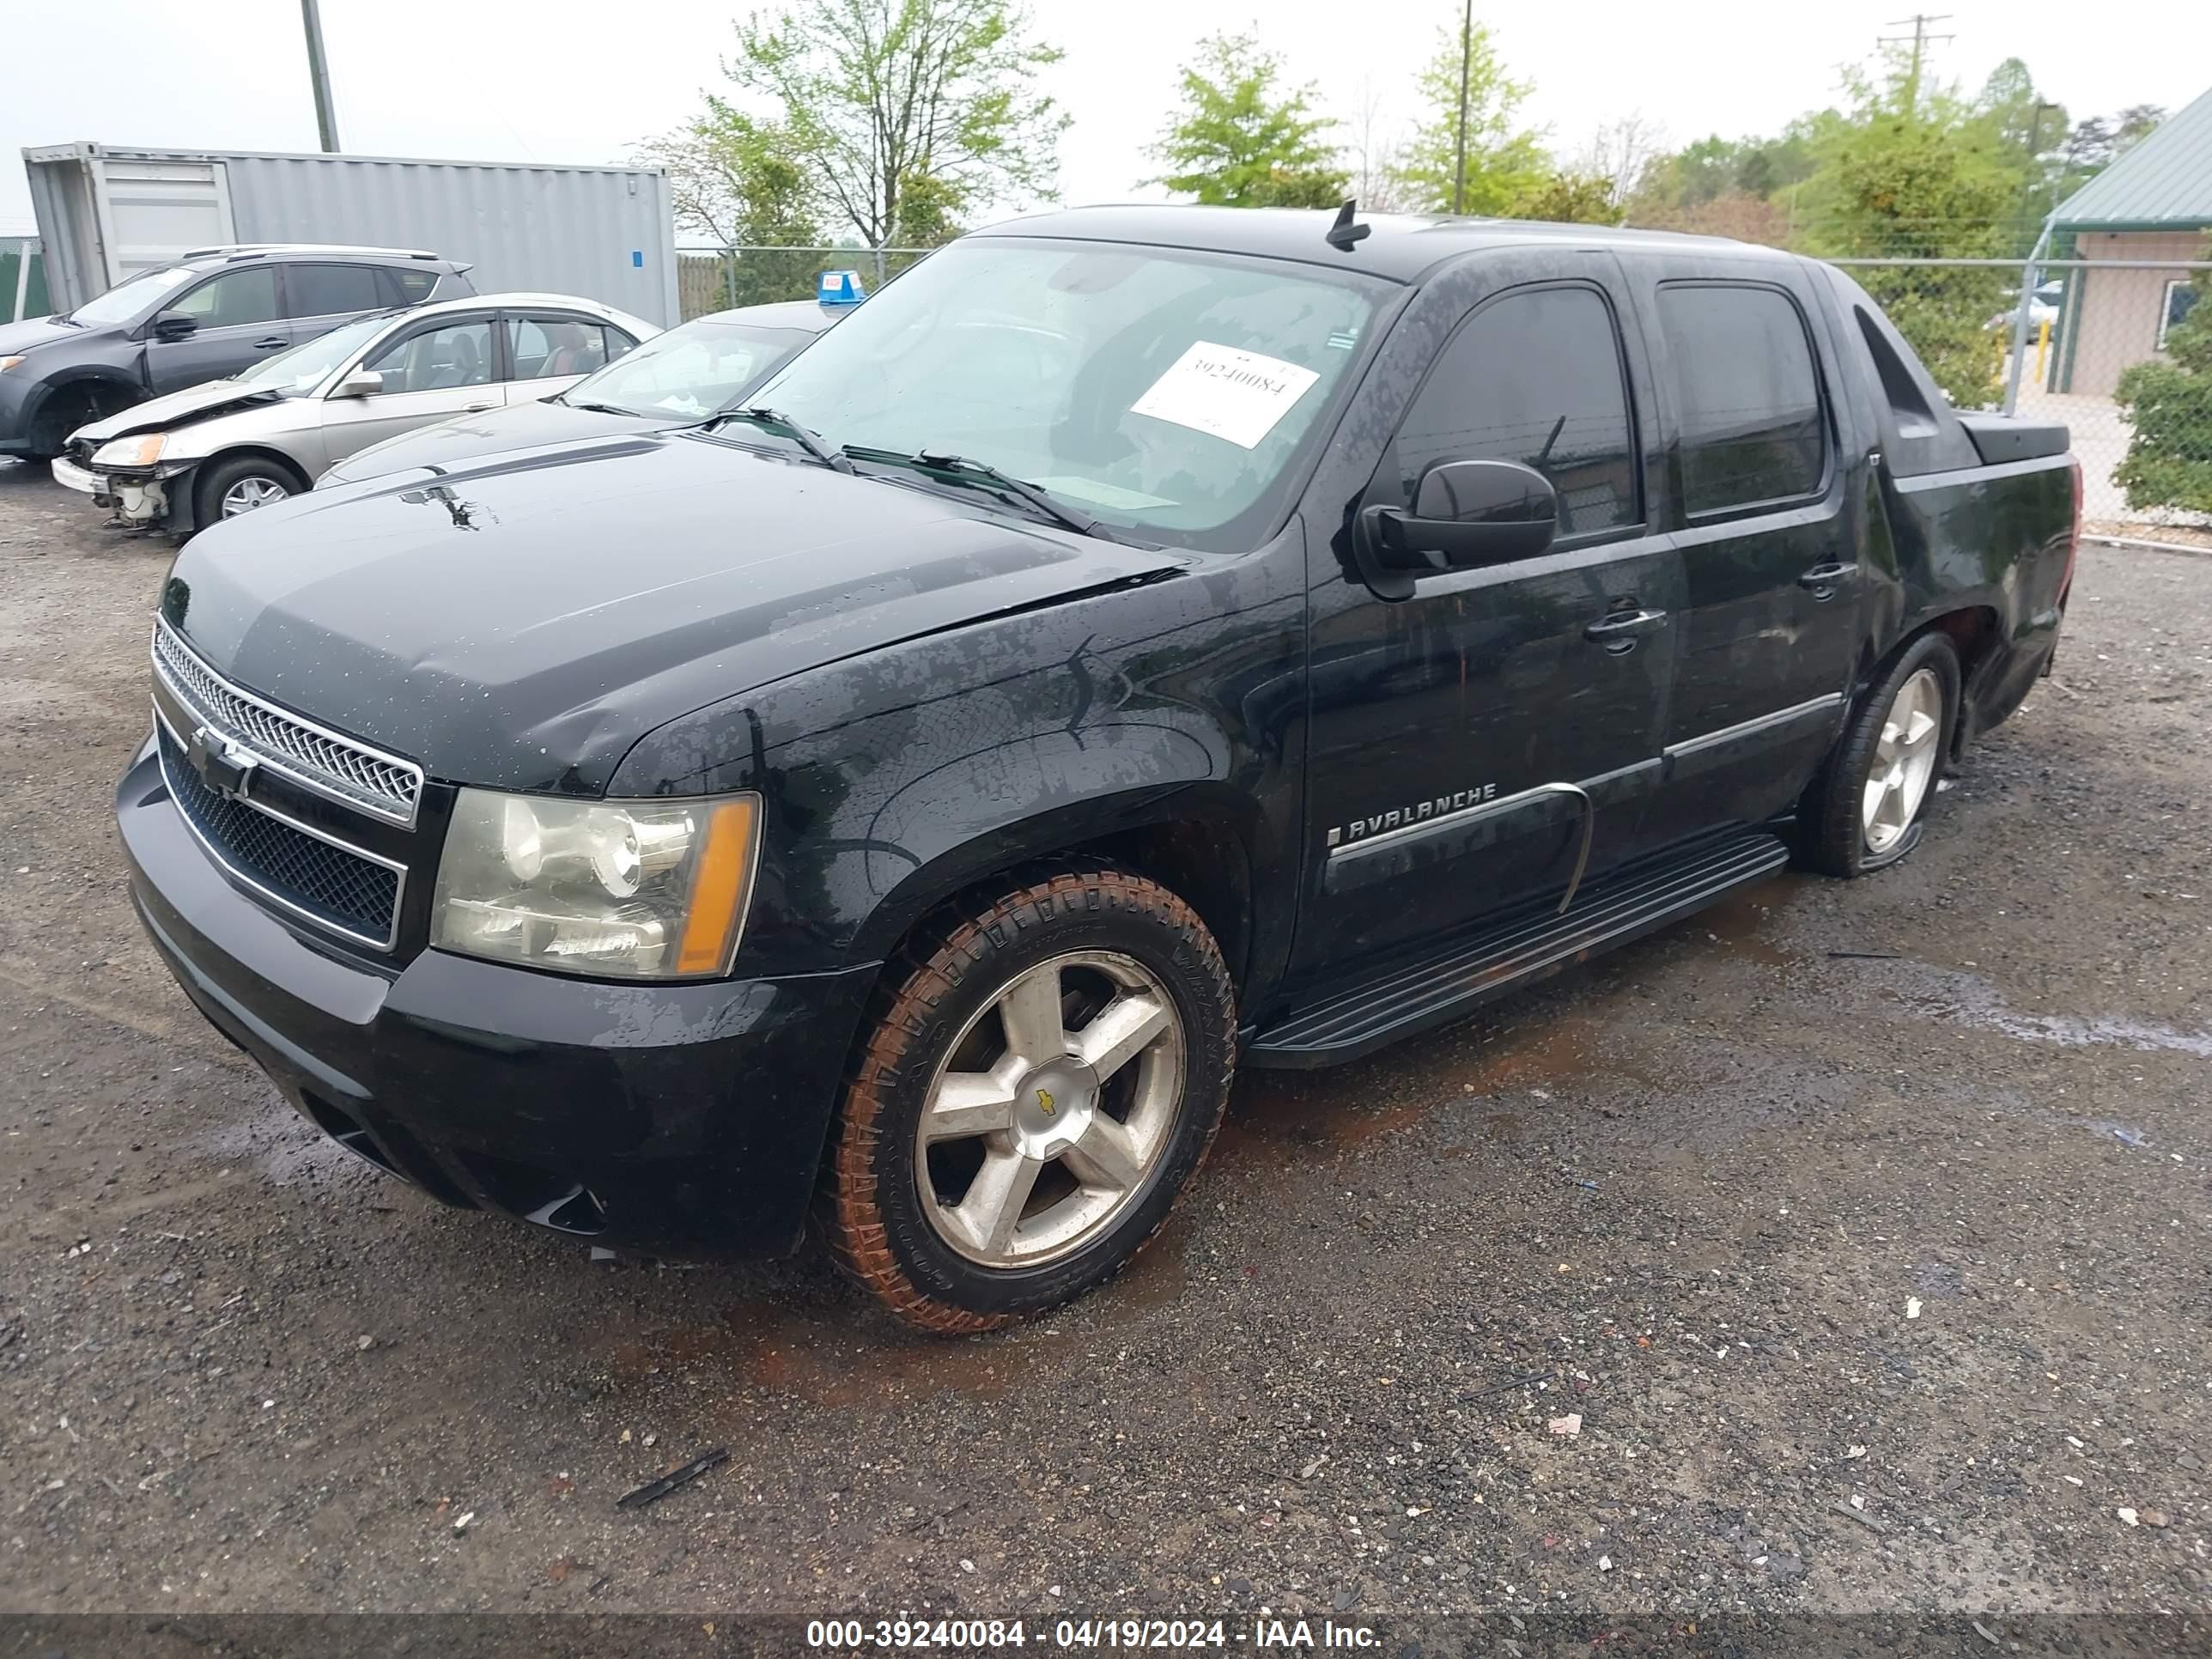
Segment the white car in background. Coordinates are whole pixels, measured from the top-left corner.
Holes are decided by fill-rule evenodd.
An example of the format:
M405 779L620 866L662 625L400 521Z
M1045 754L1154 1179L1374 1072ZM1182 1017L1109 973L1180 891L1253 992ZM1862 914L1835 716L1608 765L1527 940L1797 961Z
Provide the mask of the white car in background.
M364 448L325 473L315 487L323 489L416 467L449 468L490 454L582 438L663 430L700 423L735 406L851 308L802 301L768 303L713 313L684 323L565 390L533 402L516 395L501 410L456 417Z
M571 295L512 293L460 299L368 315L258 363L240 375L191 387L78 428L52 468L57 481L90 495L130 528L165 528L180 536L309 489L324 471L363 447L456 416L484 412L555 394L661 331L653 325L599 302Z

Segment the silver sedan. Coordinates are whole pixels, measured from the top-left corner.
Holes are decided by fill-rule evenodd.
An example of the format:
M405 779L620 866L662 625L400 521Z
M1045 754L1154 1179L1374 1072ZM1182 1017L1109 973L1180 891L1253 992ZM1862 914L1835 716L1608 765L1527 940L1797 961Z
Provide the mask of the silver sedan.
M549 294L501 294L447 301L365 317L258 363L240 375L162 397L76 429L53 469L58 481L88 495L131 528L164 527L180 535L307 489L327 468L363 447L454 416L487 411L556 393L661 331L651 324L591 300Z

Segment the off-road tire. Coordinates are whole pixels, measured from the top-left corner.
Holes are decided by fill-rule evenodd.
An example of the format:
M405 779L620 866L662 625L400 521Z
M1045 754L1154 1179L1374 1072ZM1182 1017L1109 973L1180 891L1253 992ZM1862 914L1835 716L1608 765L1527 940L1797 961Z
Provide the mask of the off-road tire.
M1235 1061L1235 989L1215 940L1193 908L1154 881L1099 862L1033 870L996 896L963 905L919 930L887 967L865 1018L818 1192L817 1218L835 1259L890 1312L916 1328L950 1335L985 1331L1073 1300L1116 1274L1158 1234L1179 1193L1200 1168L1220 1123ZM1073 1255L1033 1268L992 1269L966 1260L944 1242L924 1216L917 1187L915 1133L937 1068L967 1024L1019 975L1059 954L1079 949L1124 952L1148 968L1173 1000L1185 1034L1182 1106L1147 1185L1107 1231Z
M1889 866L1908 855L1918 843L1943 777L1960 707L1961 678L1956 653L1947 635L1932 630L1914 640L1858 700L1840 742L1800 802L1797 823L1800 860L1809 868L1841 878L1853 878ZM1923 669L1934 672L1944 702L1933 771L1911 823L1894 843L1877 854L1869 848L1863 816L1863 796L1886 720L1903 686Z

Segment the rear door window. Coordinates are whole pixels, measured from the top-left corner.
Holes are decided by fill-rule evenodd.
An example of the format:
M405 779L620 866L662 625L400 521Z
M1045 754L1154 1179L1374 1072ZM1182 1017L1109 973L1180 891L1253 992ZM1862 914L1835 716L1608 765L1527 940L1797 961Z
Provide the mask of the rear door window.
M1694 516L1780 502L1818 494L1826 471L1826 425L1810 338L1797 305L1780 289L1748 284L1675 283L1661 286L1657 300L1678 404L1681 489L1686 513Z
M625 333L594 321L547 314L508 318L507 325L513 379L520 380L573 376L592 373L636 343Z
M379 308L382 302L374 267L362 264L306 264L289 266L286 274L289 314L296 319L348 314Z

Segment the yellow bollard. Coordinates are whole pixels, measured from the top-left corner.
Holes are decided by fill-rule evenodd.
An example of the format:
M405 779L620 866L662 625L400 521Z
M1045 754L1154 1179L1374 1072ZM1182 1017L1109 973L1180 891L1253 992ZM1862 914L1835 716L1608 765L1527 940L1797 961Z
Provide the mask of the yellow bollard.
M2040 387L2044 382L2045 357L2050 341L2051 322L2046 318L2039 325L2035 371L2037 386Z

